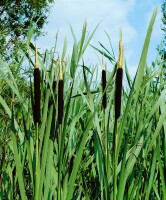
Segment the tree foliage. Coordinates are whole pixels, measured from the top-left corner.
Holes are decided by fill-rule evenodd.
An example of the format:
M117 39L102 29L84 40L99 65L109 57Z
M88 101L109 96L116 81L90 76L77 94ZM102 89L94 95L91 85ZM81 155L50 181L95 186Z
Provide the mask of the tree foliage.
M162 20L163 24L162 29L164 32L166 36L166 0L163 0L162 7L162 13L163 15Z
M1 0L0 3L0 44L1 46L0 53L6 58L10 55L13 50L16 51L18 47L22 44L26 37L29 29L34 26L34 32L33 37L36 38L40 35L45 33L42 30L43 26L46 22L49 12L51 3L55 2L53 1L55 0Z

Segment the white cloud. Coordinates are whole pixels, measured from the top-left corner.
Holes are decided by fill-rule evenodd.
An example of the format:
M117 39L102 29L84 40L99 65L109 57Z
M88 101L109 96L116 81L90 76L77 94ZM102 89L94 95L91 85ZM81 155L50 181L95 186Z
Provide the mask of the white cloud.
M139 2L135 0L67 0L60 0L55 2L50 15L48 19L49 23L44 27L48 33L45 37L38 39L37 45L43 49L49 49L54 46L56 32L59 30L58 51L62 51L64 38L67 36L68 42L68 53L72 52L73 41L70 29L69 24L71 24L78 39L80 39L81 35L82 28L84 20L86 19L88 24L88 31L92 32L96 25L101 22L93 38L91 43L96 46L100 40L109 50L110 48L109 43L104 31L106 31L110 36L116 55L118 55L118 51L119 29L121 27L123 32L123 36L124 50L126 59L129 66L136 66L138 63L144 39L151 15L155 5L158 3L158 0L146 0L148 1L140 0ZM153 48L157 43L161 36L160 27L159 29L160 23L161 11L157 17L152 37ZM98 61L95 55L96 54L92 55L93 50L89 47L86 52L85 58L91 63L92 61L94 64ZM135 67L129 67L131 74L135 74ZM151 60L153 59L154 51L150 55ZM134 22L131 20L134 16Z
M71 35L69 27L69 24L71 24L78 38L80 38L83 23L85 19L87 19L88 29L92 30L100 21L101 23L94 38L94 42L98 41L102 41L104 33L104 30L108 32L111 38L114 45L117 44L119 37L119 28L122 27L124 35L124 43L130 43L135 38L137 34L134 28L130 24L127 18L130 11L134 8L135 2L134 0L125 1L123 0L101 0L97 1L91 0L87 1L79 0L60 0L62 1L57 1L52 9L51 14L48 19L49 23L46 27L48 34L49 35L41 39L44 41L39 40L40 43L44 48L45 44L44 40L46 40L48 48L52 46L55 36L56 32L59 28L60 32L60 41L62 41L66 34L70 42L71 38Z

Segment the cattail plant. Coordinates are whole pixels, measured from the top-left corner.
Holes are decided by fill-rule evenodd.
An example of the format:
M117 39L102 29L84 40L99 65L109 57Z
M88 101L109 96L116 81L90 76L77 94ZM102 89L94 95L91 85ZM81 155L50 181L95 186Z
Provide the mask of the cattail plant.
M117 128L117 121L120 116L121 107L121 103L122 85L122 77L123 73L122 66L122 60L123 60L122 56L123 52L122 41L122 37L120 37L119 48L119 52L118 67L116 75L115 88L115 120L113 136L113 199L116 199L117 191L117 167L118 163L117 154L117 139L118 135Z
M63 97L63 75L61 61L60 62L60 69L59 76L58 91L58 120L59 124L62 124L63 116L63 102L64 104Z
M63 141L62 130L63 112L64 101L63 98L63 74L61 60L60 61L60 70L59 75L58 92L58 115L59 131L59 153L60 157L59 157L58 174L58 186L57 199L60 200L61 198L61 169L62 161L63 147L63 143L62 145Z
M102 57L102 88L104 95L103 94L102 104L104 109L106 109L107 102L106 101L106 90L105 92L106 84L106 73L104 61L104 57Z
M34 96L35 100L34 105L34 117L36 137L36 160L35 177L35 200L40 199L38 198L39 180L38 164L39 162L39 149L38 136L39 138L38 131L38 127L40 120L40 72L38 62L37 48L36 47L35 54L35 61L34 78Z
M35 98L34 107L34 119L35 123L39 123L40 121L40 72L38 62L37 52L37 48L36 47L35 58L35 62L34 77L34 100Z
M102 85L103 97L102 101L103 111L103 129L105 136L105 155L104 155L105 169L104 171L106 178L107 176L109 164L108 147L108 132L106 126L106 114L105 110L107 105L107 101L106 90L105 91L106 87L106 72L104 60L104 56L102 56ZM105 198L108 199L108 186L107 183L104 191L105 193Z
M116 120L120 117L121 109L121 101L122 89L122 85L123 71L122 66L123 54L122 39L120 39L119 46L119 54L118 67L116 75L115 90L115 120Z

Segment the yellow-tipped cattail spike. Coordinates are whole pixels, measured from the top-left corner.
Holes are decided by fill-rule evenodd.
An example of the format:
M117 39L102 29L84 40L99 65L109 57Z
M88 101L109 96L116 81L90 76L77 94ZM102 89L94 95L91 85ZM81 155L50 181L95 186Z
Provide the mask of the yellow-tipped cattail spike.
M104 59L104 54L102 57L102 70L105 70L105 66Z
M59 124L62 124L63 118L63 109L64 105L63 94L63 74L61 62L60 60L60 69L59 76L58 91L58 120Z
M63 75L62 68L61 59L60 61L60 69L59 76L59 80L63 80Z
M36 46L35 51L35 68L39 68L38 59L38 52L37 54L38 51Z
M118 68L122 68L123 58L123 50L122 41L120 38L119 45L119 57L118 64Z
M120 116L121 112L121 101L122 91L122 87L123 71L122 66L123 58L123 54L122 39L120 39L119 46L119 53L118 68L116 74L115 90L115 117L116 121Z

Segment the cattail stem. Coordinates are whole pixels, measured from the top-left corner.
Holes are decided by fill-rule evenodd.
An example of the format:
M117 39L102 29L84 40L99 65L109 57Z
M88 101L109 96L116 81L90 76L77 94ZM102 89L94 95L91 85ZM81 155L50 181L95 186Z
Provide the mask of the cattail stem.
M36 159L35 174L35 200L36 200L40 199L38 198L39 192L39 173L38 169L39 155L38 139L38 123L36 123L36 131L35 129L36 133Z
M59 156L58 171L58 187L57 196L57 200L61 200L61 178L62 164L62 148L61 147L62 143L61 145L62 141L62 124L60 124L59 129Z
M104 180L105 188L104 186L105 190L104 188L105 195L105 199L108 199L109 192L108 181L108 174L109 162L109 158L108 143L108 137L107 124L107 120L106 111L104 108L103 113L103 129L105 136L105 148L104 163L105 163L104 170Z
M113 135L113 199L116 200L117 190L117 120L115 120Z

